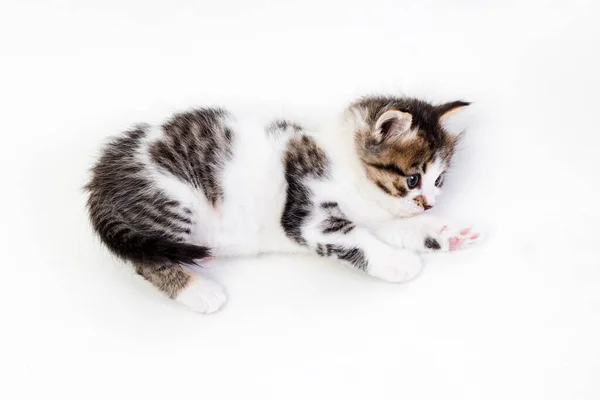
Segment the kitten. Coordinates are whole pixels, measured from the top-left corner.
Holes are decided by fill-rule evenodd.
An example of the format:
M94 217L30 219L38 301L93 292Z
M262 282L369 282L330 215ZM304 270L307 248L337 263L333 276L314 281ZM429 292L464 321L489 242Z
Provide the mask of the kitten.
M309 132L299 122L287 120L260 121L250 118L238 118L221 108L204 108L176 115L162 126L140 126L111 141L92 170L92 177L86 188L89 193L88 207L92 225L101 239L114 254L132 263L136 271L168 296L198 312L210 313L219 309L226 300L223 287L202 275L194 266L209 257L251 256L261 253L293 253L308 252L342 261L372 276L391 282L405 282L417 276L423 267L417 252L444 251L467 247L478 241L479 234L466 228L453 228L434 219L409 218L433 207L460 136L444 130L443 118L469 103L458 101L436 106L413 98L366 97L350 105L335 122L319 132Z

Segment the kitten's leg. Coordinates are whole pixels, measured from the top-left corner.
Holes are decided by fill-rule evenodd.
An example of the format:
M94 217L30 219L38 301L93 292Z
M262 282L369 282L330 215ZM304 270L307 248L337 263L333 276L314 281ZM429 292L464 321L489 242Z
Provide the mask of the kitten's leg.
M480 230L468 224L454 224L442 221L434 217L419 216L411 218L394 220L378 227L374 230L376 236L387 243L395 247L421 252L450 251L469 248L479 243L482 239L482 234Z
M380 240L365 228L356 226L341 215L338 210L334 208L333 203L324 203L325 215L318 218L319 212L314 214L315 218L302 229L303 239L307 245L322 257L334 257L348 263L372 276L391 282L404 282L414 278L422 271L422 263L420 257L410 251L392 247Z
M346 246L355 246L356 251L363 253L364 261L363 268L366 273L372 276L386 281L399 283L409 281L419 275L422 270L422 262L419 256L413 252L407 250L395 248L385 243L377 238L364 228L357 227L345 238L341 238L342 243L347 242ZM344 260L338 253L335 256ZM332 239L336 242L340 238ZM351 257L350 262L354 261Z
M226 296L223 287L217 283L199 274L175 264L171 265L155 266L136 264L135 266L136 272L159 289L169 297L197 312L202 313L212 313L220 309L226 300Z

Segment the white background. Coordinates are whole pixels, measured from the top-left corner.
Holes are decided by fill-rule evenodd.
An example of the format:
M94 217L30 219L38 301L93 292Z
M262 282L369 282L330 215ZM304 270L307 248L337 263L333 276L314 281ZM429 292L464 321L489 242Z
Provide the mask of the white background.
M242 1L2 0L0 7L0 177L1 185L0 397L4 399L178 399L600 399L600 176L599 161L600 32L598 2L588 1L378 1ZM226 286L230 300L220 313L207 317L194 314L168 301L106 252L89 230L81 187L104 139L140 121L160 122L174 110L221 101L320 111L338 108L356 96L380 91L404 93L439 102L461 98L475 103L452 122L469 133L435 213L474 221L487 228L487 242L475 250L426 257L426 269L419 279L407 285L386 284L318 258L267 257L211 268L209 273Z

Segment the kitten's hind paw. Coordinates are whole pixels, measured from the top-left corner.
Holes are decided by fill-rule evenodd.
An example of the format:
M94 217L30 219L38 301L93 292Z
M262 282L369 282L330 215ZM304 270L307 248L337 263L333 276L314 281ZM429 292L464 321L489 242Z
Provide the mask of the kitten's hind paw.
M421 258L417 255L409 251L394 249L387 252L383 252L372 258L369 262L367 273L372 276L390 282L398 283L407 282L414 279L421 273L423 266Z
M451 251L469 248L478 244L482 241L483 236L481 230L471 226L455 228L448 225L444 225L436 231L425 237L424 242L425 248L430 251Z
M209 279L199 276L197 276L187 287L182 290L180 294L176 297L176 301L188 307L196 312L207 314L216 312L222 307L226 300L226 296L223 287L217 283Z

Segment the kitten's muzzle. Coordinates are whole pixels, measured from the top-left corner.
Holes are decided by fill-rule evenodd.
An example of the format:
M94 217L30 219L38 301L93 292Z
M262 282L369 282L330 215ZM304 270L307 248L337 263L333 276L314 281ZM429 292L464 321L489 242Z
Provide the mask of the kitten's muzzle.
M432 208L433 206L429 204L428 204L426 199L423 195L419 195L414 198L414 200L418 206L424 209L424 210L428 210Z

